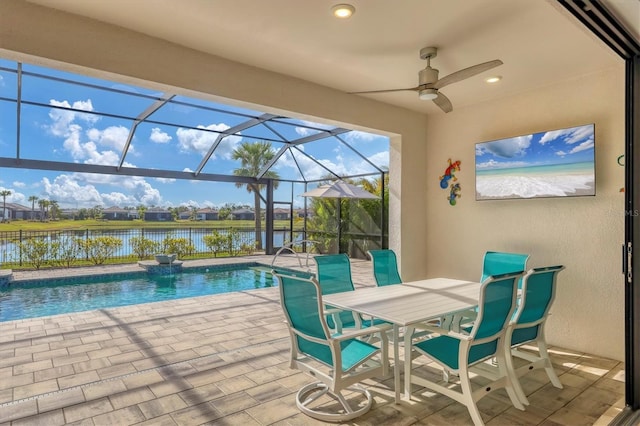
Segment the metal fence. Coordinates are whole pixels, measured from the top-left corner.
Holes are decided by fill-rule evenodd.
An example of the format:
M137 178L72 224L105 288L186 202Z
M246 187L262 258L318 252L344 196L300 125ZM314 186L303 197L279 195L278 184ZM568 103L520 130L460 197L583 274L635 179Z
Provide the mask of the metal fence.
M0 263L4 266L8 265L23 266L29 262L23 245L30 240L35 240L47 243L46 246L51 247L54 243L72 240L88 240L100 237L113 237L122 243L110 253L109 259L128 259L136 256L134 249L134 243L135 239L143 238L155 242L161 253L168 238L175 239L184 239L192 247L187 255L196 257L209 254L213 256L212 250L206 245L204 237L215 232L221 235L233 234L233 252L240 254L248 254L253 251L256 241L255 228L134 228L132 229L63 230L47 231L27 231L23 230L0 232ZM276 243L290 240L292 236L290 231L276 230L274 236ZM81 253L78 260L88 260L88 253ZM293 238L297 238L294 232ZM263 243L265 237L263 232Z
M205 242L205 236L212 235L216 232L221 235L233 234L233 250L229 252L222 251L223 255L244 255L253 253L256 241L255 228L141 228L119 229L28 231L23 230L0 232L0 265L4 267L28 267L33 265L25 248L30 240L40 241L45 249L43 264L52 264L56 259L50 247L63 245L70 241L94 239L100 237L112 237L121 243L109 253L107 260L134 260L139 258L134 249L134 240L142 238L155 242L159 254L163 251L163 247L167 239L183 239L190 245L190 250L183 257L199 257L216 255ZM319 246L312 249L323 253L347 252L351 257L364 258L368 249L380 247L379 235L373 235L345 233L342 238L349 242L339 249L336 233L309 230L293 231L286 229L274 229L274 247L278 248L293 241L300 241L309 238L321 242ZM78 251L76 261L89 261L90 257L88 252ZM264 247L266 235L264 231L262 237ZM148 259L156 253L149 253Z

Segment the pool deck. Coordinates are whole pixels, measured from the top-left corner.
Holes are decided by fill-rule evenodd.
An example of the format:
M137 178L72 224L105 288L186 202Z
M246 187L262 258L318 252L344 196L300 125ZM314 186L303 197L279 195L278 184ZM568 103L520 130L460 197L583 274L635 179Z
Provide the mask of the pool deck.
M277 288L260 289L0 323L0 425L190 425L209 424L232 425L325 425L300 413L293 399L297 390L313 379L288 367L289 339L280 306ZM552 359L564 388L556 389L548 381L544 372L538 370L520 379L531 404L525 412L513 408L503 390L493 392L477 404L487 425L545 425L608 424L621 409L624 392L624 364L618 361L555 347L551 349ZM443 396L425 391L398 405L393 403L393 378L365 381L376 401L369 413L348 423L356 425L470 424L471 420L465 407ZM137 264L100 267L14 272L15 280L73 276L89 273L113 273L139 271ZM250 256L241 258L185 261L184 267L234 263L257 262L270 265L273 256ZM353 279L356 287L373 285L370 261L352 260ZM298 267L295 257L278 257L278 266ZM422 368L429 369L427 359L421 356Z

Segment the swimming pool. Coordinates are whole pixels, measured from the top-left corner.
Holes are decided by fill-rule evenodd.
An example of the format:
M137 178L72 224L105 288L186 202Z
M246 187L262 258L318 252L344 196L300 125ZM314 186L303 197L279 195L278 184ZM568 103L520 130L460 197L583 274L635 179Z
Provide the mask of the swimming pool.
M44 280L16 284L0 290L0 322L113 307L207 295L270 287L276 285L267 267L257 263L185 269L182 273L168 276L148 275L145 271L105 276L94 276L68 279Z

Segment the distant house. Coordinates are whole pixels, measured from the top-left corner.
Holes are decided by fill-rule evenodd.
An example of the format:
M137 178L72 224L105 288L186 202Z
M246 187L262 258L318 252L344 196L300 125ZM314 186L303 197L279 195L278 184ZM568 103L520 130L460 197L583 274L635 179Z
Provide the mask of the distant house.
M102 218L110 220L132 220L138 217L138 214L136 210L127 210L114 206L102 210Z
M281 208L275 208L273 211L274 216L274 220L283 220L290 219L290 211L289 209Z
M188 210L187 211L183 211L179 213L178 218L181 220L188 220L191 218L192 212Z
M294 214L296 217L303 218L305 217L305 210L304 208L294 209ZM307 217L311 217L313 215L311 210L308 210L306 214Z
M25 220L31 218L32 214L31 208L29 207L14 203L6 203L4 211L0 208L0 212L3 220L13 220L20 219ZM37 210L33 212L35 217L40 217L41 212ZM3 206L0 203L0 207Z
M254 220L255 218L255 214L252 210L246 209L236 209L238 210L233 210L231 213L232 220Z
M144 221L173 221L173 217L171 213L167 210L162 208L148 208L144 213Z
M218 220L219 218L219 213L217 210L210 208L205 208L197 210L196 215L196 220Z
M60 218L67 219L75 219L75 220L79 219L80 214L79 209L61 209L59 213Z

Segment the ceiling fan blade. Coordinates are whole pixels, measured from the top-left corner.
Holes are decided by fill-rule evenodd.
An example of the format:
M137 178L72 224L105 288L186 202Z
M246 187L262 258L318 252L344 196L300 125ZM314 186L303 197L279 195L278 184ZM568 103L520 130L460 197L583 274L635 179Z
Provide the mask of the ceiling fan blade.
M504 63L500 60L491 61L475 65L458 71L453 73L446 76L434 83L432 87L436 89L439 89L447 85L469 78L475 75L496 67Z
M453 108L452 109L452 105L450 101L445 95L440 92L438 92L438 96L432 101L446 113L451 112Z
M393 92L404 91L417 91L421 88L418 85L417 87L398 89L378 90L371 91L351 92L347 92L350 94L362 94L383 93Z

